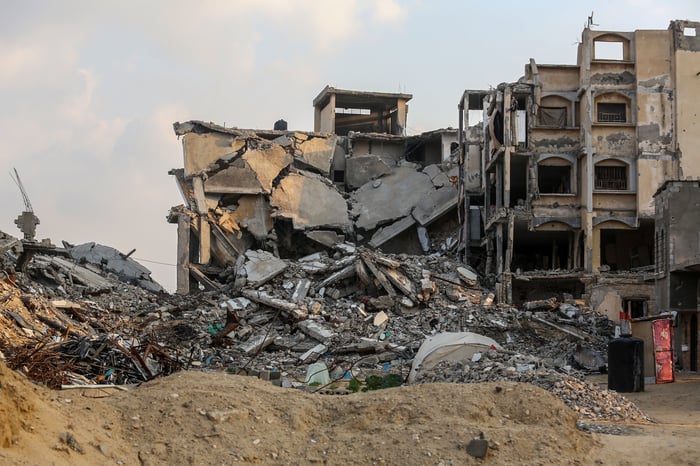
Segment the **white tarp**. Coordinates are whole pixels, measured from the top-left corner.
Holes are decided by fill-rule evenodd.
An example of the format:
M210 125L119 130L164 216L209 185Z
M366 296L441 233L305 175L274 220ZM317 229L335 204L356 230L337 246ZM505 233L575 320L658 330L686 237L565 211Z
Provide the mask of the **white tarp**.
M493 347L497 349L502 349L500 345L492 339L479 334L468 332L445 332L428 337L422 344L414 358L408 380L412 384L419 370L429 370L442 361L462 361L471 359L475 353L480 352L487 351Z

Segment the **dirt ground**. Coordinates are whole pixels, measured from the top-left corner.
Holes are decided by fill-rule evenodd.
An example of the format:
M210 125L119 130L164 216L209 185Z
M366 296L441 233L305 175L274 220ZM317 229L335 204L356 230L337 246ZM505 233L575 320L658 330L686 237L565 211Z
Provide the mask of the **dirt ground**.
M576 414L548 392L527 384L505 383L420 385L347 395L321 395L279 388L261 380L222 373L183 372L124 391L111 389L50 391L34 385L0 363L0 455L0 464L39 465L201 465L245 463L270 464L574 464L638 465L643 464L700 464L700 376L684 377L674 384L647 386L646 392L628 395L658 423L648 425L628 425L628 435L589 434L576 428ZM490 446L486 459L477 460L466 453L467 442L483 433Z

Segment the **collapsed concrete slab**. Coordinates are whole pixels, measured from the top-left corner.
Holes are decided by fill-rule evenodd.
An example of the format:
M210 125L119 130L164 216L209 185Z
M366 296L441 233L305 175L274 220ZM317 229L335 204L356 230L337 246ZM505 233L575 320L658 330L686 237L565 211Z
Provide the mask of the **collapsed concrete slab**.
M300 155L295 158L295 163L299 163L302 168L307 168L317 172L325 176L329 176L336 146L336 136L320 138L318 137L307 139L299 145Z
M451 184L447 174L436 164L426 166L422 171L429 176L435 187L438 188L445 186L449 186Z
M409 228L415 225L416 221L412 216L407 216L387 226L377 230L368 243L368 245L374 248L378 248L383 244L400 234Z
M195 152L201 155L196 158L185 158L185 176L191 176L207 169L210 164L221 158L232 157L239 151L245 147L245 140L239 139L232 135L216 133L208 133L204 134L188 133L183 138L183 145L185 152Z
M345 241L345 236L330 230L316 230L305 233L306 237L322 245L330 248L335 246Z
M431 190L426 192L424 197L419 200L412 212L413 217L417 220L420 225L424 226L428 225L438 218L445 214L450 210L456 207L458 200L458 196L457 189L451 186L446 186L435 190Z
M150 270L129 257L134 251L128 254L124 254L114 248L91 242L75 246L72 246L65 243L67 252L70 257L78 262L92 264L117 275L123 281L131 283L153 292L164 292L165 290L156 282L152 279Z
M348 188L352 190L356 189L371 181L386 175L389 175L392 171L392 167L384 160L380 156L374 155L364 155L349 158L346 162L346 176L345 181Z
M288 267L284 261L265 251L257 250L250 250L245 253L247 260L244 266L248 282L251 286L256 287L265 283L281 273Z
M235 194L256 194L265 192L255 173L249 165L242 160L237 160L235 165L222 170L209 177L204 183L204 190L206 193Z
M296 174L291 174L282 179L278 187L273 190L271 198L271 205L277 209L276 215L292 220L294 228L300 230L311 228L337 228L349 231L352 225L348 216L346 201L334 187L328 184L328 181L317 175L304 172Z
M244 228L252 234L256 240L264 240L272 229L273 223L271 207L263 196L241 196L237 203L238 207L231 215L232 220L236 222L240 227Z
M268 148L246 151L243 158L255 173L258 180L266 192L271 192L273 183L283 169L290 165L293 160L292 156L285 151L281 146L271 144Z
M392 173L374 182L367 183L352 194L353 205L352 215L357 216L355 226L360 229L370 230L393 221L399 218L407 216L422 198L434 191L433 184L428 176L408 167L397 167Z

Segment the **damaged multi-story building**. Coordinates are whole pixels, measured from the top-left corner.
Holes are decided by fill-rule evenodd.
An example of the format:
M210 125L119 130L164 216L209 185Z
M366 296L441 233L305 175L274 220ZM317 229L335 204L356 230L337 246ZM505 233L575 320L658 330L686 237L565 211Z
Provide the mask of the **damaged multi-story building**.
M466 90L459 101L460 164L466 205L483 205L484 245L486 253L486 272L495 277L497 300L516 304L529 299L568 294L589 300L591 306L616 320L623 309L636 318L666 310L667 298L658 303L655 291L655 246L661 241L655 231L654 194L666 180L700 179L700 47L700 22L672 21L668 30L600 31L585 27L578 48L577 65L541 64L531 58L521 79L487 90ZM462 222L467 235L470 222Z
M176 136L182 137L184 167L172 170L186 204L171 208L169 222L178 224L177 291L184 294L196 287L214 289L247 276L250 284L252 269L270 268L267 278L274 274L276 258L296 258L316 253L332 253L334 249L362 245L390 252L421 253L457 249L458 239L451 235L460 227L456 211L458 201L457 130L450 128L433 131L416 136L407 136L405 131L410 95L342 90L326 86L314 100L315 120L313 132L289 131L281 119L274 130L245 130L196 121L174 124ZM343 291L350 294L354 288L350 282Z

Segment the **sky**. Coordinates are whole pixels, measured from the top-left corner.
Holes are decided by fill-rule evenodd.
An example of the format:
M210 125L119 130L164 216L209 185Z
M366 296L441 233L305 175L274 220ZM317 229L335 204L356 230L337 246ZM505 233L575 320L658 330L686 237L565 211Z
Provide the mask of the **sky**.
M183 203L169 169L183 167L182 147L172 128L172 122L198 119L232 127L271 129L276 119L286 119L290 130L313 131L313 99L327 84L342 89L411 93L407 125L409 134L458 125L457 104L464 89L483 89L519 79L531 57L538 63L574 64L582 30L593 11L593 30L667 29L671 19L700 20L700 2L693 0L526 1L406 0L183 0L99 2L93 1L3 0L0 32L0 231L21 237L14 220L24 208L21 195L9 174L16 167L38 218L37 237L77 244L93 241L133 254L167 290L175 290L176 227L165 220L170 207Z

